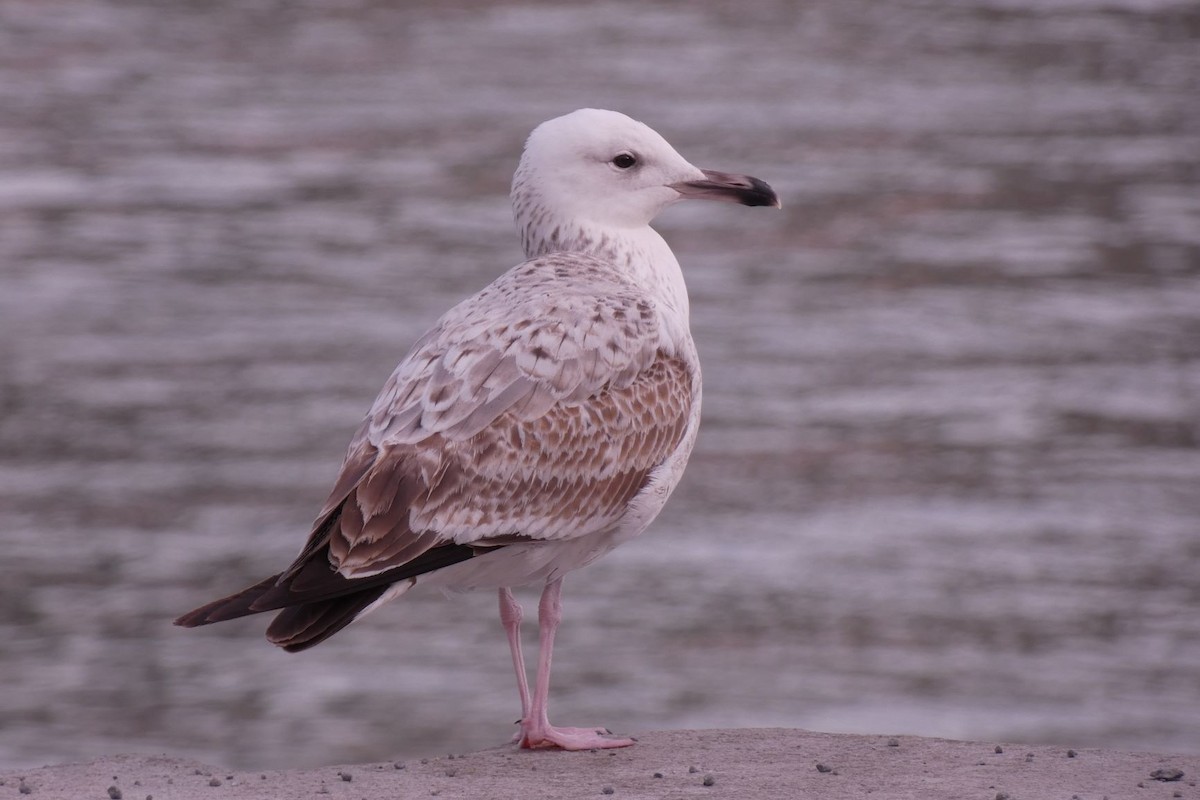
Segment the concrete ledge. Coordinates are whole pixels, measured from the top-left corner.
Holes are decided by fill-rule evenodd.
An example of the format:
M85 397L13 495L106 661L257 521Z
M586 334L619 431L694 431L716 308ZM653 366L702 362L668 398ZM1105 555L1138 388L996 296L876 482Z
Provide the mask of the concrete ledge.
M188 760L159 756L114 756L83 763L8 772L1 775L0 797L64 800L146 800L316 799L405 798L552 800L567 798L744 798L748 800L864 797L924 800L942 798L1091 800L1199 798L1200 756L1141 753L1096 749L953 741L929 738L827 734L788 729L734 729L655 732L641 735L637 746L620 750L575 753L518 751L503 747L462 755L444 755L416 761L271 772L234 772Z

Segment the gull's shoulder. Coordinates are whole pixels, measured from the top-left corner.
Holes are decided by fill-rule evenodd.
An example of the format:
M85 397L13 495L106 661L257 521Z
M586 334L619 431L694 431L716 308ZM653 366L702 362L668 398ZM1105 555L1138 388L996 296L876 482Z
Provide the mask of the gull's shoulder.
M533 419L558 402L579 402L606 386L626 387L661 354L696 364L689 341L685 352L664 333L660 309L654 297L627 277L611 262L585 254L557 253L534 258L514 267L485 288L449 310L416 343L389 378L372 407L365 432L373 444L416 442L435 434L461 440L476 434L504 411L519 406L522 418Z

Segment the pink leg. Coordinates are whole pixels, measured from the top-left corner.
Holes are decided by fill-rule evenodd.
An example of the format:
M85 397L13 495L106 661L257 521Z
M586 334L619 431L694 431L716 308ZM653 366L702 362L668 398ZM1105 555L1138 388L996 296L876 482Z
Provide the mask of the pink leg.
M622 747L634 744L632 739L603 736L608 731L603 728L556 728L548 722L548 697L553 646L556 629L562 618L561 595L561 578L550 581L546 586L539 603L539 634L540 644L538 669L535 690L528 713L522 718L520 744L521 748L544 748L557 747L567 750Z
M524 613L508 587L499 589L500 618L506 633L516 674L522 709L522 720L529 716L530 704L528 685L520 637L520 627Z

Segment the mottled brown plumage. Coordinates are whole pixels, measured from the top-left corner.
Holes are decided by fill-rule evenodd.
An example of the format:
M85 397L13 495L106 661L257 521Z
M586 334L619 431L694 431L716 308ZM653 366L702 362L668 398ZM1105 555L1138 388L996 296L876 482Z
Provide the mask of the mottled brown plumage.
M364 614L420 584L450 589L498 588L522 698L522 746L571 748L621 746L632 742L598 736L594 730L552 728L546 718L549 666L562 577L642 532L661 509L680 478L698 431L701 388L699 364L688 327L688 300L679 266L667 245L647 224L664 207L686 195L777 205L771 189L755 179L697 170L647 127L612 112L585 110L543 124L531 135L513 184L513 207L529 259L444 314L399 363L353 438L336 481L296 561L280 574L181 616L176 623L191 627L265 611L279 611L266 632L270 641L293 652L323 641ZM537 690L530 699L517 629L522 614L508 588L535 582L546 583L539 611L542 638Z
M694 359L658 348L656 306L610 263L594 258L557 254L528 261L446 314L397 367L350 445L339 476L299 557L256 597L240 593L181 617L180 624L194 625L295 605L323 603L338 613L315 607L280 615L267 634L271 641L294 650L325 639L378 599L386 586L421 575L411 571L418 566L447 566L512 544L575 538L614 529L651 476L683 442L700 391ZM493 312L499 305L513 314L497 319Z

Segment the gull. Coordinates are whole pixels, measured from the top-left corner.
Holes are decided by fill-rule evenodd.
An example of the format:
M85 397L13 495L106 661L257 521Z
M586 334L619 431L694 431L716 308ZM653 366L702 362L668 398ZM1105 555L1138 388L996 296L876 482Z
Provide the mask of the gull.
M445 313L399 363L353 437L337 479L298 557L283 572L180 616L175 624L194 627L266 611L278 611L267 630L267 640L291 653L309 648L418 585L454 591L498 589L500 617L511 651L523 710L515 740L521 748L607 749L634 744L602 727L568 728L549 724L548 703L552 649L562 614L562 578L643 532L664 506L682 474L698 433L702 374L689 326L689 300L679 262L650 222L675 201L694 198L779 207L777 194L760 179L694 167L654 130L616 111L581 109L541 124L529 136L512 183L511 204L527 259ZM529 689L519 632L523 614L511 587L542 583L538 612L540 646L534 690Z

